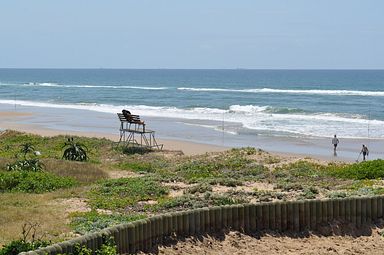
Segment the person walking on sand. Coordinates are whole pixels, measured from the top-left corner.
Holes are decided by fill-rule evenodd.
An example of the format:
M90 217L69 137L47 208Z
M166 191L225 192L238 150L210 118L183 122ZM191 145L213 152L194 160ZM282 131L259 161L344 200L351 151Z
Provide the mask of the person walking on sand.
M334 153L336 153L336 149L339 143L339 139L337 137L335 133L333 140L332 138L332 143L334 147Z
M367 156L369 155L369 151L367 147L367 145L366 147L363 143L362 148L360 153L364 154L363 155L363 161L365 161Z

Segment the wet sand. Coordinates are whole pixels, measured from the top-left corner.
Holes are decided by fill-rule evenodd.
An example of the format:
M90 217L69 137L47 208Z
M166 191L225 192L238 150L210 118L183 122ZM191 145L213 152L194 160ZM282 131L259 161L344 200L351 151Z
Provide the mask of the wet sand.
M370 152L370 159L384 158L384 140L350 139L339 137L340 141L336 157L333 153L331 138L292 137L240 134L232 134L199 125L191 125L193 119L186 123L182 120L149 117L142 116L147 124L147 128L155 130L158 143L164 144L164 149L175 150L182 150L186 155L191 155L214 151L222 151L234 147L242 147L249 146L259 148L272 153L295 156L315 158L328 161L341 161L354 162L358 158L362 143L368 145ZM0 129L11 129L48 136L62 134L99 137L105 137L114 141L119 140L119 121L116 114L96 112L81 110L13 106L0 104Z

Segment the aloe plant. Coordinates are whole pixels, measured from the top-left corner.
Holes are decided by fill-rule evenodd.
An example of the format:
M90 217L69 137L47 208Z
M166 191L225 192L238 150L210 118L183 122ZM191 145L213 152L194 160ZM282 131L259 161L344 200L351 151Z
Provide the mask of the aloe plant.
M73 140L73 138L68 138L67 143L66 141L62 149L65 149L63 153L63 159L75 161L86 161L88 160L87 151L88 150L86 146L84 144L78 143Z
M25 160L26 158L27 160L27 155L31 153L31 154L35 153L35 149L33 145L30 143L24 143L26 144L22 144L21 147L20 151L23 155Z
M18 159L13 163L7 164L6 169L9 171L35 171L33 172L41 171L44 169L44 165L36 156L40 156L40 152L35 150L34 146L30 143L26 143L21 145L20 153L23 155L23 159ZM16 158L20 158L19 157L16 153ZM35 156L30 156L28 155L33 155Z

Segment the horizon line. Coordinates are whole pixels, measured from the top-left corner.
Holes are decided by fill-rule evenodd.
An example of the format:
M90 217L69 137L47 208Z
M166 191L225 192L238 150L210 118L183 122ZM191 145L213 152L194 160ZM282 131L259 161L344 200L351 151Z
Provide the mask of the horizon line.
M133 68L115 67L109 68L98 67L100 68L94 67L0 67L0 70L13 70L17 69L28 70L262 70L269 71L267 70L276 71L334 71L384 71L384 68L371 68L373 69L365 68Z

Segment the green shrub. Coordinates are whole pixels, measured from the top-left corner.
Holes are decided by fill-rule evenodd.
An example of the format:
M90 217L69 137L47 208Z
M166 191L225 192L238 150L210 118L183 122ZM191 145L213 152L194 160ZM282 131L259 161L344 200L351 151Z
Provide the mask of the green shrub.
M95 251L95 254L98 255L117 255L117 247L115 243L113 238L111 237L109 237L101 246L98 250Z
M4 246L0 251L0 255L16 255L22 252L32 251L41 248L51 245L51 241L33 241L31 242L19 239L21 240L15 240ZM114 241L112 237L107 237L103 236L103 243L97 251L92 251L92 249L88 248L84 245L76 244L74 246L73 252L69 254L64 253L60 255L90 255L94 254L99 255L117 255L117 248Z
M102 214L95 211L89 212L78 212L72 214L71 225L75 232L83 235L92 232L98 231L105 228L122 223L133 221L145 218L146 216L142 214L132 214L128 215L120 214Z
M92 255L92 249L88 248L84 245L81 245L77 243L78 244L75 244L73 249L73 253L69 254L72 255ZM65 254L60 254L63 255L67 255Z
M138 201L155 200L161 197L166 195L168 192L167 188L163 187L160 183L148 178L138 177L140 178L127 178L113 179L102 181L99 186L93 188L89 194L91 203L94 207L99 208L109 209L124 208L130 205L137 203Z
M59 177L50 173L40 172L16 171L11 171L9 172L0 172L0 192L18 192L39 193L48 192L56 190L61 188L65 188L70 187L75 185L75 181L71 178Z
M103 236L103 242L100 248L94 251L91 249L86 247L85 245L75 244L74 248L72 253L68 254L59 254L62 255L93 255L91 254L100 255L117 255L117 248L115 243L113 237L107 237Z
M36 159L31 159L17 160L17 161L13 163L7 164L6 169L9 171L32 171L36 172L38 171L42 171L44 167L44 164L39 161L39 159L35 158Z
M373 179L384 178L384 160L378 159L377 160L367 161L356 163L351 165L339 166L333 166L329 167L329 173L334 176L342 178L358 180L369 179Z
M299 199L315 199L317 194L319 193L317 189L315 188L312 187L308 188L304 188L302 193L300 194Z
M42 247L46 247L52 243L48 241L39 241L41 240L36 241L32 241L32 242L20 239L19 240L15 240L5 245L4 245L2 249L0 249L0 255L16 255L22 252L24 252L38 249Z

